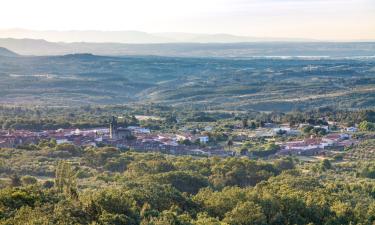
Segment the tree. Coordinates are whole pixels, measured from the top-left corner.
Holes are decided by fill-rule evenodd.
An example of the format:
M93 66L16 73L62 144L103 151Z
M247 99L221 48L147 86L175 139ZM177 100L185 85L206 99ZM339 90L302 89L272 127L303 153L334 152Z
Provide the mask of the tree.
M32 185L37 183L37 179L35 177L31 176L23 176L21 179L23 185Z
M306 126L302 129L303 133L307 134L311 134L309 133L315 128L312 126Z
M324 170L322 171L327 170L332 168L332 164L331 164L330 160L326 159L324 159L321 164L321 169Z
M44 182L42 186L43 188L48 189L55 187L54 186L54 182L50 180L48 180Z
M240 155L245 156L247 156L249 154L249 150L247 148L243 147L240 149Z
M253 120L250 124L250 129L256 129L257 126L255 122Z
M243 203L239 203L232 211L228 212L225 216L224 221L232 225L257 225L266 224L266 217L262 211L262 207L258 205L253 202L245 202Z
M76 183L76 174L69 163L65 161L59 161L57 165L56 171L55 174L55 186L60 193L63 193L72 198L76 198L78 197Z
M242 126L243 128L247 128L248 126L248 119L246 118L245 117L242 121Z
M375 129L375 124L367 121L362 121L359 125L359 130L362 131L374 131Z
M275 167L281 171L286 170L294 169L294 163L292 158L287 158L285 159L280 159L275 161Z
M360 172L361 176L364 177L368 178L375 179L375 164L368 164L364 166Z
M159 183L164 184L170 184L178 190L182 192L186 192L192 194L196 194L201 188L206 187L209 185L207 178L190 172L176 171L172 171L166 173L158 174L152 177L153 179Z
M224 222L220 222L217 218L210 217L207 213L199 213L197 217L197 220L192 223L195 225L226 225L228 224Z
M11 186L13 187L17 187L22 185L21 179L20 178L17 174L13 174L10 179L11 179Z
M81 151L82 150L78 147L72 144L67 143L63 143L63 144L56 145L55 150L58 151L65 151L70 153L74 156L76 156L80 155Z
M229 149L230 150L231 150L231 146L232 147L234 143L233 140L229 139L231 140L228 140L227 145Z
M271 142L269 143L268 143L264 146L266 151L276 151L280 149L280 146L274 143L275 142Z
M11 218L3 224L16 224L14 225L28 224L32 225L51 224L51 218L49 217L53 216L49 214L44 211L39 207L32 209L34 208L27 206L25 206L18 209L13 218Z

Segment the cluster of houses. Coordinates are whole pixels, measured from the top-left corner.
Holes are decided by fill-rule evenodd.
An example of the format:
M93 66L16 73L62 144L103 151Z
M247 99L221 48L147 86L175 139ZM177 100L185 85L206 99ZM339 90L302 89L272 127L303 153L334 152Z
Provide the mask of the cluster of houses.
M342 151L346 147L350 147L358 143L358 140L353 140L349 134L343 133L333 133L325 136L321 138L315 138L313 137L295 141L290 141L282 143L277 143L281 146L281 150L276 153L279 155L314 155L321 154L328 150L332 151L333 150L337 150Z
M0 130L0 148L11 148L20 145L32 143L38 142L39 138L38 134L30 131L20 130L12 132L5 130Z
M115 117L113 117L108 128L84 129L68 129L48 130L40 132L35 132L24 130L8 131L0 130L0 148L11 148L22 145L29 144L35 144L42 140L48 140L55 139L57 144L69 143L81 146L90 146L109 145L127 149L134 149L140 151L153 151L162 152L179 155L198 155L211 156L215 155L224 157L236 155L233 151L226 151L223 146L209 147L207 144L210 140L209 136L199 134L192 134L192 132L182 131L174 134L168 133L161 133L151 132L150 129L135 126L131 126L124 128L119 126ZM314 155L323 153L328 150L341 150L347 147L355 145L358 141L352 139L350 133L358 131L356 127L348 127L337 133L330 133L322 137L312 137L304 139L277 143L281 149L275 154L279 155ZM301 129L304 124L291 128L288 124L277 125L269 123L257 129L252 133L253 137L262 137L267 138L279 135L296 136L301 134ZM249 138L249 136L236 133L235 140L241 142ZM324 129L329 133L329 126L316 126L313 128L319 128ZM206 127L205 132L213 129L210 127Z
M110 124L109 135L104 135L101 142L107 144L121 148L129 148L141 151L155 151L181 155L204 155L208 156L215 155L226 156L233 155L233 152L224 151L224 148L219 147L211 148L202 146L198 144L207 144L209 141L209 137L202 135L194 135L188 132L174 134L164 133L153 133L148 129L134 126L130 126L125 128L119 127L115 118L113 117ZM184 141L188 141L188 143L196 143L193 145L179 144Z
M224 157L234 155L234 152L229 151L225 151L223 147L207 147L206 145L209 141L209 137L202 135L194 135L188 132L175 134L163 133L152 133L149 129L135 126L130 126L125 128L119 127L115 118L112 118L109 128L83 129L69 129L47 130L40 132L35 132L23 130L9 131L0 131L0 148L11 148L27 144L36 144L41 140L56 140L56 144L70 143L79 146L88 146L109 145L127 149L131 148L140 151L151 151L162 152L180 155L198 155L211 156L215 155ZM188 143L195 143L188 145L180 143L188 140Z
M275 143L281 148L275 155L304 155L309 156L313 155L324 154L328 151L341 151L348 147L355 146L358 142L358 140L352 139L352 134L359 130L355 127L339 127L336 123L328 121L328 125L322 125L300 124L291 127L289 124L283 124L265 123L264 126L251 131L240 129L234 140L241 142L249 138L264 138L267 140L274 140L274 137L278 136L291 137L292 141L279 142ZM321 137L310 136L309 138L298 138L304 136L302 130L307 126L317 129L323 130L328 134ZM336 128L334 132L329 128L335 126Z

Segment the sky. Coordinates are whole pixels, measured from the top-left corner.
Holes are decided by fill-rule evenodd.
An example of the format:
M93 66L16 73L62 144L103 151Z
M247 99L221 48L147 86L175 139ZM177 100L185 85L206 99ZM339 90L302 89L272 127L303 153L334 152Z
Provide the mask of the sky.
M148 32L169 32L206 33L210 34L221 33L261 37L309 38L327 40L363 40L370 39L375 40L375 0L0 0L0 29L19 28L38 30L98 30L107 31L134 30Z

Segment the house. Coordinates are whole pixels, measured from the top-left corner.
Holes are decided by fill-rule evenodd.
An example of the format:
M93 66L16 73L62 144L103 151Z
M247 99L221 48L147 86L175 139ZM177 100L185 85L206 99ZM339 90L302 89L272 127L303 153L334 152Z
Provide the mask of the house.
M327 135L321 139L330 146L331 146L339 142L339 141L348 139L351 137L347 134L343 133L338 134L334 133L336 134L331 134Z
M121 140L127 139L132 136L132 132L131 130L126 128L118 127L117 119L114 117L112 117L112 121L111 119L109 130L110 134L110 139L115 139L113 140L119 139L123 139Z
M132 136L132 134L131 130L130 130L126 128L117 128L116 132L115 134L117 139L126 139Z
M80 129L76 129L72 134L77 135L81 135L81 130Z
M95 142L103 142L103 137L97 137L99 138L95 138Z
M264 126L262 127L267 128L276 128L277 125L273 123L264 123Z
M199 138L199 142L205 144L209 142L209 137L207 136L200 136Z
M298 128L303 128L309 126L311 125L308 123L303 123L299 124Z
M151 133L150 129L146 128L144 128L136 126L130 126L126 128L130 129L132 132L136 133L140 133L147 134Z
M339 124L335 121L327 121L328 125L332 127L335 126L336 126Z
M290 132L291 128L289 127L280 127L278 128L274 128L273 131L275 134L282 133L286 133Z
M336 144L339 146L346 147L351 147L357 144L357 142L352 140L344 140Z
M295 135L299 135L300 133L300 131L293 129L289 128L291 127L287 127L283 126L285 127L274 128L273 130L273 134L275 135L282 134Z
M297 141L286 142L281 150L277 152L277 155L315 155L321 153L327 145L327 143L321 142L323 141L319 138L312 138L308 139Z
M57 139L56 142L58 144L71 143L68 139Z
M204 144L209 142L209 137L207 136L203 136L193 135L186 133L184 134L177 134L175 135L177 140L179 141L188 140L192 142L194 142L199 141L199 142Z
M350 127L346 128L346 131L349 132L357 132L358 130L358 128L354 127Z
M14 140L8 139L4 139L6 140L0 140L0 148L10 148L14 147Z
M319 128L323 129L327 132L329 132L329 126L323 125L317 125L313 127L315 128Z
M211 155L210 152L207 152L200 149L192 149L194 150L190 150L190 153L193 155L203 155L210 156Z
M210 126L207 126L203 129L208 132L209 132L213 130L214 129Z
M284 148L284 149L289 150L302 150L302 151L314 149L323 149L330 144L327 143L322 141L322 139L318 138L311 138L309 139L302 140L300 141L296 141L286 142Z

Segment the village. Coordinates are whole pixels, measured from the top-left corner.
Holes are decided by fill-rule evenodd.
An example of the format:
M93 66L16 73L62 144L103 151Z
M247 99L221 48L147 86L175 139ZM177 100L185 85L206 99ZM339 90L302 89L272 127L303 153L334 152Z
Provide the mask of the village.
M324 155L329 152L336 151L342 151L346 148L351 147L361 142L352 136L359 130L355 127L342 127L333 131L330 129L331 125L323 126L312 126L308 124L299 124L292 127L287 124L280 124L266 123L261 127L252 130L246 129L240 126L235 126L233 130L225 135L231 135L231 140L219 143L213 143L210 139L210 133L214 128L209 126L205 127L202 131L194 132L184 129L175 133L169 133L157 131L153 131L146 127L134 126L120 127L117 122L117 118L113 117L110 122L108 127L103 127L91 129L64 129L36 131L22 130L0 130L0 148L13 148L25 145L36 144L42 140L55 140L57 144L62 144L69 143L77 146L88 147L113 146L124 150L131 149L136 151L149 152L159 152L177 155L214 156L224 157L237 156L242 156L255 157L259 156L250 150L245 148L246 144L256 141L260 139L267 143L272 143L275 148L268 154L260 154L268 157L277 156L300 155L305 156ZM313 135L307 136L303 133L303 129L308 126L323 131L324 135Z

